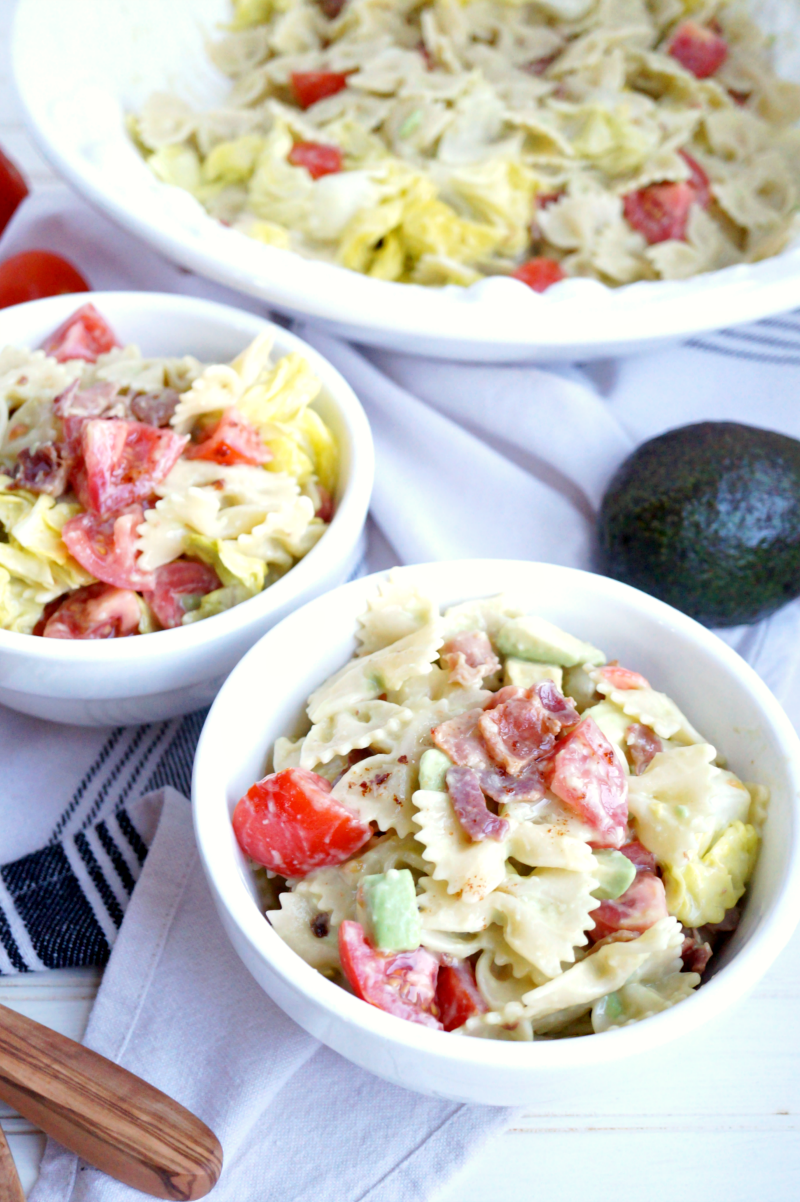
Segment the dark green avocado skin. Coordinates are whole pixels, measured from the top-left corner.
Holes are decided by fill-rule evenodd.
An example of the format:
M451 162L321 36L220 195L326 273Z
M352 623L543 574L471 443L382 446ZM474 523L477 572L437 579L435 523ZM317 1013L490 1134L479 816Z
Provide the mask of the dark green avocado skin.
M598 519L601 566L606 574L650 593L709 626L728 626L759 621L800 593L800 442L779 433L731 422L702 422L670 431L641 445L622 465L607 490Z

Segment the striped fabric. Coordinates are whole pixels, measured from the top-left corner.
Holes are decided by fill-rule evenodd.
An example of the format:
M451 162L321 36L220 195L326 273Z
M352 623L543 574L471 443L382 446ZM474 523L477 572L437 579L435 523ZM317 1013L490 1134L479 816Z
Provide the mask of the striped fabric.
M128 810L132 800L168 784L189 796L193 755L206 713L202 711L181 719L135 728L115 728L78 785L55 826L46 847L0 867L0 975L53 968L105 964L148 851L145 840Z

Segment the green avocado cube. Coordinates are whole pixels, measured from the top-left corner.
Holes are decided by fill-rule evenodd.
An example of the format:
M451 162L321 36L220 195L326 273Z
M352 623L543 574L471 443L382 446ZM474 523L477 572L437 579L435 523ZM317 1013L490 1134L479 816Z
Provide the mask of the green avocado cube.
M419 788L423 790L442 792L446 791L445 777L448 769L454 765L450 758L443 752L436 748L432 748L425 751L420 759L419 770Z
M636 867L623 853L612 849L602 849L593 851L596 867L593 875L598 881L598 885L592 892L592 896L600 900L614 900L627 891L636 876Z
M529 615L504 622L495 639L496 645L503 655L529 661L536 661L568 667L586 663L598 665L606 663L605 656L600 650L560 629L548 621L535 615Z
M557 688L562 689L563 669L557 665L533 662L510 657L505 660L503 685L508 686L517 686L528 689L545 681L550 681L555 684Z
M414 878L409 870L392 868L385 873L365 876L360 887L361 899L366 919L365 926L367 935L378 950L390 952L409 951L419 948L421 939L421 921L417 904Z

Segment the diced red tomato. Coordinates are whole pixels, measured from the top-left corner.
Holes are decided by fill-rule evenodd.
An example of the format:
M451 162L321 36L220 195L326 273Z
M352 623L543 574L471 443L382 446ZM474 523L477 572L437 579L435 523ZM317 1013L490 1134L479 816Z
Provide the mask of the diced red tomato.
M305 110L325 98L336 94L347 86L347 77L345 73L318 71L310 72L294 72L291 76L292 84L298 104Z
M73 474L73 486L85 507L102 517L124 509L151 496L155 486L165 478L180 456L189 438L177 435L170 429L162 429L123 419L92 419L83 423L81 431L82 462Z
M538 209L545 209L557 202L561 199L563 192L557 192L547 193L538 193L536 197L536 204Z
M442 1025L437 1018L436 988L439 962L431 953L421 947L414 951L386 954L373 949L367 941L361 924L346 919L339 928L339 952L343 970L354 991L359 998L388 1013L425 1026L441 1029Z
M0 263L0 309L50 296L90 291L90 286L81 274L65 258L47 251L33 250L21 252Z
M329 174L338 173L342 170L343 162L343 156L338 147L312 142L298 142L293 147L288 156L289 162L296 166L305 167L315 180Z
M319 502L319 506L314 515L324 522L329 523L331 522L335 513L335 501L331 494L322 486L318 484Z
M437 1001L442 1025L445 1031L452 1031L462 1026L474 1014L485 1013L487 1006L478 988L472 966L467 960L453 965L442 965L439 969L437 984Z
M595 942L618 931L642 933L668 914L664 885L660 878L648 871L640 871L627 891L614 901L605 900L590 914L595 924L594 929L587 932L591 940Z
M632 227L642 234L650 245L672 239L685 240L689 212L696 199L695 190L688 181L657 183L627 194L623 198L624 215Z
M668 46L668 53L678 61L681 65L700 79L706 78L714 74L726 60L728 53L728 46L725 40L713 30L689 20L682 23L673 34Z
M689 182L695 192L695 202L705 209L709 206L711 199L710 180L706 173L697 161L684 149L678 152L690 168L690 177Z
M164 629L176 628L182 624L183 616L193 608L192 602L221 587L221 583L214 569L201 562L179 559L156 569L154 576L155 582L153 590L144 592L144 598Z
M138 632L141 613L139 599L134 591L108 586L102 582L77 590L64 600L46 621L41 633L48 638L73 639L102 639L131 636Z
M302 768L291 768L267 776L253 785L237 804L233 816L234 831L241 848L255 861L284 876L303 877L316 868L341 863L363 846L373 832L358 816L330 795L331 785L325 778Z
M233 407L228 407L223 413L219 421L206 433L198 443L190 445L185 452L185 458L211 461L224 465L248 464L253 465L263 465L274 457L264 443L257 429Z
M14 163L0 150L0 234L5 229L19 205L27 196L29 191L25 179Z
M639 840L632 840L622 845L618 850L624 855L634 864L638 871L646 871L654 873L656 869L656 860L654 855Z
M138 555L136 546L138 526L143 522L142 506L135 506L129 513L104 519L87 512L79 514L65 523L62 529L62 538L70 553L77 562L100 581L120 589L153 590L155 582L154 575L139 568L137 562Z
M599 845L619 847L623 840L628 812L626 775L611 744L591 717L584 717L579 724L558 744L549 768L549 788L583 821L595 829L599 837L595 840Z
M93 305L89 303L76 310L45 342L42 349L61 363L73 359L80 359L90 362L95 362L99 355L107 353L120 345L111 327Z
M535 291L541 293L567 277L557 261L547 257L539 256L529 260L511 273L511 277L520 281Z
M649 681L638 673L615 664L603 666L599 671L599 675L615 689L620 690L629 690L649 688Z

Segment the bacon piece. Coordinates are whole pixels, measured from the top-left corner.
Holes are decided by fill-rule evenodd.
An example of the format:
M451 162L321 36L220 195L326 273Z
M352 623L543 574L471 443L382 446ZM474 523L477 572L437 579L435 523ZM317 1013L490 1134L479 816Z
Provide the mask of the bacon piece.
M54 411L62 421L67 418L78 417L86 419L100 417L123 417L127 415L127 405L124 399L119 397L117 384L109 382L100 382L82 389L76 380L54 400Z
M652 761L655 755L663 751L663 744L657 735L648 727L639 723L633 723L626 729L626 741L634 768L634 775L641 775Z
M702 79L712 76L722 65L728 57L728 46L725 40L712 29L700 25L694 21L688 20L681 23L675 31L667 47L667 52L696 77Z
M488 808L476 773L468 767L454 766L449 769L446 775L447 788L459 821L471 840L477 842L490 838L500 842L508 835L510 827L508 821L491 813Z
M490 766L487 749L478 731L478 723L484 711L476 708L447 721L432 730L432 737L434 742L455 764L467 766L477 769Z
M631 690L649 688L649 683L641 674L612 663L600 668L598 674L615 689L622 690Z
M628 811L626 775L611 744L591 717L585 716L575 728L560 742L548 768L549 783L552 791L585 822L593 827L603 839L596 840L602 846L619 847L624 837Z
M74 458L66 446L59 443L43 443L34 450L23 448L17 456L16 473L11 488L23 488L35 493L44 493L57 498L66 492L70 472L74 464Z
M155 585L155 574L142 571L137 564L137 530L143 519L142 506L136 506L128 513L103 519L91 513L84 512L68 520L62 528L62 538L70 553L84 568L100 581L121 589L140 590L152 590Z
M165 478L181 454L189 438L178 436L171 430L162 430L134 421L94 418L84 422L81 431L81 450L84 461L72 472L72 482L78 496L85 508L102 517L123 510L151 496L155 486Z
M234 406L224 410L219 421L203 435L199 442L190 446L185 453L185 458L211 461L224 465L248 464L256 466L265 464L273 458L273 454L264 443L258 430L237 411Z
M542 767L538 762L533 762L520 776L516 777L495 766L478 770L478 776L483 792L492 799L501 804L511 801L537 801L544 797L545 791Z
M595 924L594 929L587 932L593 942L620 931L642 933L668 914L664 885L660 878L650 871L637 871L636 877L626 892L613 901L605 900L590 914Z
M685 971L702 974L706 967L713 953L711 945L700 938L698 930L688 930L685 936L681 952L681 958Z
M638 871L644 871L655 873L656 867L656 860L654 855L639 840L632 840L622 845L618 850L624 855L634 864Z
M519 775L534 761L542 758L552 750L562 727L575 725L579 720L579 715L551 681L545 681L524 692L486 710L477 724L491 758L511 775Z
M141 615L139 600L135 592L98 583L75 591L63 601L45 623L42 633L45 638L76 639L103 639L128 636L137 634Z
M323 14L327 19L332 20L339 16L347 1L348 0L317 0L318 5Z
M130 401L130 409L132 416L145 424L160 428L168 426L180 399L180 395L175 389L167 388L160 392L153 392L134 395Z
M489 676L499 670L500 662L493 649L487 635L483 632L476 631L459 634L448 640L441 649L440 656L447 668L451 680L466 687L480 685L484 677Z

